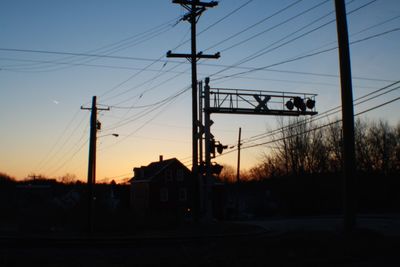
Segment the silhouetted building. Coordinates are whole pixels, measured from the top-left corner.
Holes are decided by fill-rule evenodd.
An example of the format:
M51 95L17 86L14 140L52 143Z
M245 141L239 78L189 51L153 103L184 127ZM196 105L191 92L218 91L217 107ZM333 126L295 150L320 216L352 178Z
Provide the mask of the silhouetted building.
M135 175L131 180L131 206L134 212L136 222L152 225L163 225L174 224L191 219L192 208L193 204L193 185L191 177L191 171L176 158L165 160L160 156L159 162L153 162L148 165L133 169Z

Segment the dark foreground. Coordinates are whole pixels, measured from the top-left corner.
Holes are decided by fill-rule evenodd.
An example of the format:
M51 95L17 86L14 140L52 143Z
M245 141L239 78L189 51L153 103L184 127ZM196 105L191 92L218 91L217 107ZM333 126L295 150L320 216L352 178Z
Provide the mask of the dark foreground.
M350 236L343 235L340 230L302 229L292 229L281 232L272 231L254 224L244 224L217 223L209 225L192 226L171 231L156 232L133 236L114 236L96 235L91 237L65 236L18 236L3 237L0 241L0 266L131 266L154 265L172 266L177 265L204 266L344 266L400 266L400 237L396 235L392 236L372 229L359 229Z

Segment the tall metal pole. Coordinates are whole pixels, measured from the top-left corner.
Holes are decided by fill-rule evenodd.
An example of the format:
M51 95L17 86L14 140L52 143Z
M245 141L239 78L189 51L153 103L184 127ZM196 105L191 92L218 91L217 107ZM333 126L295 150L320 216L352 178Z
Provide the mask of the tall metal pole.
M239 128L238 143L238 150L237 167L237 172L236 179L237 185L240 181L240 157L241 141L241 127Z
M208 77L205 79L204 94L204 116L205 148L205 158L206 174L205 178L206 186L204 196L204 204L206 215L205 213L206 219L212 219L212 206L211 197L213 182L212 178L211 165L211 141L212 137L210 128L212 123L210 116L210 88L209 84L210 80Z
M201 125L202 129L200 129L199 134L199 158L199 162L200 166L203 166L204 165L203 148L203 133L204 129L203 124L203 86L202 81L199 81L198 85L199 91L199 110L198 108L199 125Z
M352 85L351 68L349 46L345 0L335 0L336 17L339 52L340 66L341 93L342 109L343 135L343 143L344 145L342 150L344 162L344 230L348 233L353 231L356 226L356 193L355 150L354 127L354 115L353 104Z

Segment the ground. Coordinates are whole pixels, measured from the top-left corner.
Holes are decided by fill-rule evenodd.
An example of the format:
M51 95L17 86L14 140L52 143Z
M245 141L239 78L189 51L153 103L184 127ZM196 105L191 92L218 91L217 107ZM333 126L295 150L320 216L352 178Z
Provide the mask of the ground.
M124 266L163 265L218 266L222 265L237 266L371 266L400 266L400 256L397 251L400 246L399 221L397 217L365 217L359 219L358 228L350 235L344 235L341 229L341 219L332 217L314 217L310 218L280 218L256 221L234 222L218 222L187 226L177 229L144 232L133 236L116 236L97 233L90 237L74 236L10 236L1 238L0 266Z

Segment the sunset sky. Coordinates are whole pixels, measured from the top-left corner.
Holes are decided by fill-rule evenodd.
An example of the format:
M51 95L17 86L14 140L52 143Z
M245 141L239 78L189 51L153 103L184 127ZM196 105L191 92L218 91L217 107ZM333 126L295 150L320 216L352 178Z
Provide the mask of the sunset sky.
M159 159L159 155L169 158L175 157L191 167L191 94L189 88L191 80L190 63L183 59L166 59L166 52L190 53L190 23L180 20L187 10L169 0L130 1L80 0L59 1L49 0L1 0L0 5L0 124L0 171L20 179L34 173L54 178L70 173L86 181L90 112L79 108L90 107L91 97L96 95L101 108L110 106L110 111L99 112L102 129L98 134L97 169L97 181L122 180L132 175L132 169ZM313 93L318 94L316 107L319 114L340 104L340 94L336 26L333 0L221 0L216 7L208 9L198 20L198 50L213 54L221 51L220 59L201 60L198 64L198 79L211 78L211 87L237 88ZM347 0L347 5L354 93L355 99L371 93L371 99L355 107L355 113L361 112L400 97L400 91L393 85L386 91L374 92L400 80L400 2L396 0ZM253 138L279 127L274 116L212 115L213 121L212 132L216 139L229 146L237 145L238 127L242 128L243 147L267 142L270 137ZM393 125L399 123L400 105L398 100L366 113L359 117L371 120L384 119ZM242 168L248 169L260 162L274 144L242 150ZM214 161L236 167L236 151L232 148ZM340 117L340 113L315 121L321 125Z

